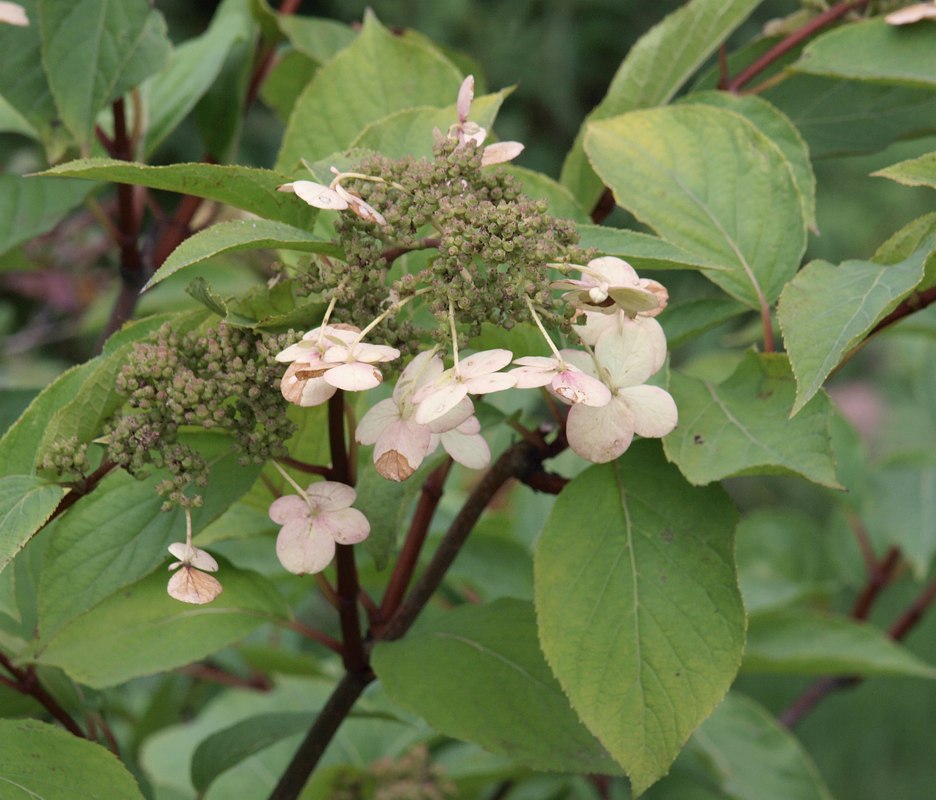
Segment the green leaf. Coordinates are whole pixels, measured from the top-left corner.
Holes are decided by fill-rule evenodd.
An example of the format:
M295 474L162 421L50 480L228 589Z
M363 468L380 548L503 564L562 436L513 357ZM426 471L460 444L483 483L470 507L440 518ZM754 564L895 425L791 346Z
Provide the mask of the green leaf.
M745 118L724 109L699 105L681 105L635 112L589 125L585 147L596 171L614 192L617 201L667 240L727 270L702 272L722 289L753 308L772 303L798 267L805 248L806 236L802 203L787 160L778 147Z
M807 227L816 231L816 180L811 164L809 151L801 134L788 118L778 108L762 98L755 95L740 96L724 91L711 91L690 94L683 102L711 105L738 113L752 123L777 146L786 158L800 195Z
M672 99L680 88L750 14L761 0L691 0L642 36L632 48L618 69L603 100L591 113L586 122L608 118L631 110L662 105ZM586 209L591 209L601 194L602 187L587 160L582 146L586 128L584 124L563 165L561 182L569 188Z
M461 79L457 69L439 52L413 40L396 37L382 27L373 14L368 11L361 34L319 70L293 109L277 161L277 169L290 171L303 159L313 161L348 147L368 124L400 110L421 106L447 106L457 95Z
M534 769L579 772L619 773L619 768L576 716L547 665L537 643L536 626L532 604L518 600L504 599L480 606L464 605L430 622L421 623L401 641L378 643L373 652L373 667L390 697L402 706L423 716L434 728L448 736L474 742L493 753L504 754Z
M318 62L295 50L291 50L280 56L260 88L260 96L264 103L274 110L283 123L287 121L297 100L319 68Z
M30 404L20 417L6 432L0 440L0 475L31 475L36 473L36 458L49 421L60 408L74 398L83 381L96 369L95 362L88 362L67 370L42 390Z
M730 800L833 800L831 795L814 763L798 740L763 707L745 696L732 692L693 736L687 748L714 785ZM652 790L645 800L661 800Z
M34 177L28 178L5 174L0 176L0 253L4 253L19 244L46 232L56 225L66 213L82 202L91 187L67 183L59 179L39 178Z
M745 607L749 613L788 605L815 597L828 596L838 588L830 558L826 551L827 543L824 529L814 518L798 510L782 508L762 508L742 518L736 533L736 548L740 582Z
M792 73L790 77L765 93L765 97L783 110L804 137L814 158L878 151L897 140L924 136L936 132L936 92L896 85L885 85Z
M242 0L227 0L217 11L207 31L199 37L188 40L173 50L167 65L141 87L149 113L149 123L146 130L143 150L148 156L181 123L216 80L232 47L239 42L246 42L250 36L249 18L238 8Z
M734 565L733 538L737 512L721 487L693 488L666 462L654 442L638 442L616 463L591 467L573 480L558 497L538 543L534 565L540 640L548 661L580 717L626 771L637 795L663 775L690 734L723 698L737 671L743 649L745 621Z
M704 484L730 476L756 474L796 474L827 487L838 488L829 437L830 404L824 393L815 397L795 419L788 419L796 387L787 357L780 354L760 354L750 351L730 377L718 385L674 371L670 374L669 390L678 405L681 421L675 431L663 439L668 460L675 462L691 484Z
M254 219L250 220L232 220L218 223L184 240L169 256L147 283L145 289L152 287L181 270L223 254L247 250L280 248L300 251L321 253L339 258L344 255L341 247L308 231L271 220Z
M38 22L38 0L19 0L19 5L24 7L31 22L27 27L0 25L0 75L7 76L0 86L0 92L6 100L34 129L44 143L49 160L60 158L68 143L68 133L60 121L42 62L41 52L40 29Z
M191 780L196 790L201 794L220 775L245 760L252 755L281 740L307 730L315 719L315 714L307 712L280 712L263 714L250 717L210 735L199 744L193 755L191 763Z
M907 676L936 678L936 670L925 663L872 625L841 616L829 615L803 609L784 609L751 614L749 618L748 641L742 668L745 673L774 673L808 675Z
M407 155L432 159L434 143L433 128L445 132L457 119L456 103L452 103L444 108L422 107L403 109L370 123L352 141L348 147L370 149L392 158L400 158ZM513 91L512 87L493 94L476 97L471 108L471 120L485 128L491 127L504 99Z
M320 64L330 60L339 52L353 42L358 34L346 24L329 19L306 17L294 14L279 14L276 18L277 25L296 50Z
M936 152L931 152L914 159L905 160L871 174L876 176L885 177L907 186L927 186L931 188L936 188Z
M134 779L117 757L100 745L77 737L57 727L37 720L22 719L18 720L0 720L0 787L0 795L11 800L38 798L45 800L142 800L143 796Z
M256 573L237 569L219 557L220 570L216 575L224 587L221 595L209 605L193 606L171 599L166 590L170 573L160 570L113 595L70 623L50 639L39 642L36 663L60 667L76 681L98 689L116 685L133 678L175 668L203 658L236 641L265 622L288 618L289 611L275 587Z
M615 256L628 261L636 270L704 269L718 270L723 268L712 262L701 258L661 238L647 234L629 230L589 224L577 224L580 237L579 245L585 248L595 248L605 255Z
M107 477L92 493L81 499L58 522L44 560L40 583L39 606L43 637L48 637L66 623L124 587L152 571L167 558L167 546L174 541L183 541L185 534L184 513L177 507L169 513L161 511L163 498L156 493L155 484L167 477L167 473L158 473L143 481L136 480L122 471ZM237 454L224 455L213 465L207 488L203 490L205 505L192 511L193 528L196 532L218 516L250 487L259 472L258 466L239 466ZM230 443L222 436L202 435L194 441L209 441L208 447L226 448Z
M49 518L67 491L62 487L29 475L15 475L0 478L0 572L4 569L28 540Z
M881 264L894 264L905 260L921 247L931 234L936 234L936 212L931 212L915 219L908 223L896 232L875 251L872 260Z
M842 26L823 34L808 45L792 68L797 71L838 78L905 84L930 88L936 87L933 54L936 50L936 27L926 24L896 27L889 25L880 17Z
M882 552L891 546L900 547L903 556L911 563L916 580L924 580L936 551L936 458L929 450L922 453L901 455L873 468L866 489L861 517L878 552Z
M269 170L247 167L198 163L187 163L164 166L154 166L103 158L92 158L67 162L39 174L108 181L140 185L155 189L177 192L229 204L268 219L275 220L298 227L311 229L318 211L299 200L294 194L275 191L277 187L290 181L289 177Z
M797 396L791 413L796 414L819 390L830 373L840 362L843 356L864 339L879 321L905 298L923 278L925 263L936 247L936 235L907 259L898 264L884 266L867 261L848 261L837 267L825 261L811 261L782 291L777 315L784 335L784 342L797 382Z
M659 320L663 326L670 349L677 347L733 318L749 312L748 308L732 298L723 297L719 298L706 298L668 305L666 313Z
M165 19L145 0L76 0L67 4L54 0L39 0L38 10L42 41L42 62L62 120L83 147L89 142L98 112L162 67L169 57L171 46L166 34Z

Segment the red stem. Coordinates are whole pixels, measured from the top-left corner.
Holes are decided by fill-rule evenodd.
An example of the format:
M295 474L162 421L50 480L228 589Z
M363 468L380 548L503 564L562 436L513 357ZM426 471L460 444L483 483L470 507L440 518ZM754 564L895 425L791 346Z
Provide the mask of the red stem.
M724 87L728 92L737 93L752 80L798 45L824 28L830 26L851 11L860 9L867 5L868 0L853 0L833 6L815 17L803 26L786 37L740 72L736 77L728 81Z
M39 702L57 720L72 734L80 738L88 738L85 733L75 721L45 688L40 682L33 666L23 669L17 668L4 653L0 652L0 665L13 677L14 681L4 680L4 683L22 694L31 696Z

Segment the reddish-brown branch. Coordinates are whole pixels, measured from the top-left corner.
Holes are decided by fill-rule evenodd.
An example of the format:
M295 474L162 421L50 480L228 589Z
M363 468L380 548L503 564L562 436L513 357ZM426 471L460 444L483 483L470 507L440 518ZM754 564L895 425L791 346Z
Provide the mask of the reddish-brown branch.
M599 224L612 213L615 207L615 202L613 194L611 190L606 187L590 214L590 218L595 225Z
M332 480L333 472L332 468L320 465L309 464L291 457L287 456L276 459L284 465L291 467L304 473L318 475Z
M866 620L876 599L882 590L886 587L893 577L899 563L900 549L892 546L881 561L874 560L870 566L868 579L865 586L855 602L852 611L852 617L858 620Z
M740 72L736 77L728 81L724 88L733 93L737 93L752 80L800 44L823 29L833 24L852 11L861 9L868 4L868 0L853 0L837 4L826 10L786 37Z
M413 575L433 517L443 493L443 487L453 463L450 457L429 475L422 487L420 498L415 511L402 549L396 563L379 610L379 620L389 619L397 610Z
M217 684L266 692L271 690L273 685L271 680L266 676L260 673L255 673L247 678L242 677L205 663L194 663L180 668L178 672L198 679Z
M541 492L547 494L558 495L569 482L569 478L544 470L540 470L522 479L523 483L535 491Z
M367 669L367 658L364 648L358 609L358 596L360 588L358 579L353 545L337 544L336 560L338 573L337 590L339 605L339 615L343 644L343 657L345 668L351 673L359 673Z
M893 639L899 641L903 639L913 627L917 625L927 610L936 598L936 581L932 581L888 630L888 635Z
M416 246L408 247L399 246L387 248L381 252L380 258L385 259L388 264L392 263L398 258L410 252L425 249L429 249L438 248L442 242L438 238L428 237L420 241Z
M730 79L727 52L727 44L723 43L720 47L718 53L719 80L717 86L718 89L725 90L728 86Z
M45 688L40 681L32 665L24 669L16 667L4 653L0 652L0 664L9 674L13 680L4 680L3 683L22 694L31 696L38 702L58 721L71 733L81 738L88 738L85 733L71 716Z
M341 642L325 633L304 624L296 620L291 620L283 624L288 628L298 633L308 639L324 646L339 655L343 655L344 649Z

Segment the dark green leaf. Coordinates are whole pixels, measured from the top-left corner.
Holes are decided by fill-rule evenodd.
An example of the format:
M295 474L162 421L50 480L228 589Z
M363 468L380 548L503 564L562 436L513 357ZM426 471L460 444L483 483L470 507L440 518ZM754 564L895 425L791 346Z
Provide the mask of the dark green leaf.
M660 317L670 349L674 348L725 322L749 311L746 306L731 298L722 297L720 298L704 298L676 304L670 304L667 308L666 313Z
M66 493L65 489L59 486L29 475L14 475L0 478L0 572L4 569L28 540L48 519Z
M0 175L0 254L7 251L19 244L46 232L56 225L66 213L82 202L91 187L55 179L34 177L25 178L13 175Z

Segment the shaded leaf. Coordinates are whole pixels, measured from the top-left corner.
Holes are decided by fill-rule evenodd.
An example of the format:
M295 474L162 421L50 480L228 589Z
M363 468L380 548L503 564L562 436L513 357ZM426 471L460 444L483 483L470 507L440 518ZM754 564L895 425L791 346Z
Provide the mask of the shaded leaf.
M360 35L319 70L294 106L277 160L277 169L290 171L303 159L313 161L348 147L368 124L398 111L419 106L446 106L456 97L461 79L457 69L440 53L416 40L396 37L382 27L374 15L368 11ZM397 76L392 80L385 80L388 75Z
M390 697L401 705L422 715L434 728L447 735L477 743L492 752L506 755L536 769L581 772L619 773L616 764L579 721L544 660L536 639L536 622L531 604L524 601L504 599L481 606L462 606L430 622L421 623L401 641L378 643L373 652L373 667Z
M670 349L675 348L735 317L750 312L746 306L731 298L723 297L719 298L705 298L669 305L665 313L659 320L663 326Z
M38 8L42 40L42 61L62 120L82 146L88 143L99 111L162 67L168 58L171 46L166 34L165 19L145 0L78 0L68 3L40 0Z
M17 245L52 229L66 213L82 202L92 187L69 183L56 179L32 177L28 178L5 174L0 176L0 253L6 252Z
M142 800L143 796L134 779L117 757L100 745L73 735L55 726L36 720L22 719L18 720L0 720L0 783L3 787L0 792L4 798L41 798L45 800L96 800L101 797L110 800Z
M294 14L277 14L276 19L277 25L297 51L319 63L323 63L331 59L339 52L353 42L357 34L352 28L345 24L330 19L307 17Z
M744 117L724 109L700 105L681 105L638 111L589 125L585 140L586 150L596 171L615 193L616 201L672 243L722 267L725 271L702 271L722 289L753 308L772 303L796 271L805 248L806 236L802 203L788 163L780 149Z
M876 176L885 177L907 186L927 186L931 188L936 188L936 152L931 152L916 158L903 161L873 173Z
M746 673L775 673L807 675L842 675L875 676L892 675L936 678L936 671L901 645L888 638L883 632L869 624L846 617L825 614L804 609L782 609L751 614L749 618L748 639L742 670Z
M730 499L719 486L702 489L689 486L678 472L664 461L656 443L638 442L616 463L591 467L573 480L558 497L538 543L535 558L536 605L542 646L548 661L581 718L627 772L637 795L665 774L690 734L724 697L739 665L744 641L745 620L734 569L733 541L736 513Z
M271 220L254 219L250 220L232 220L218 223L184 240L169 256L144 287L149 288L181 270L223 254L247 250L280 248L300 251L321 253L340 258L344 255L341 247L308 231Z
M615 74L603 100L589 115L563 165L561 182L569 188L586 209L591 209L601 194L601 182L595 175L585 156L583 140L588 122L611 117L632 110L666 104L679 89L749 15L761 0L691 0L642 36L630 50Z
M936 87L933 54L936 50L936 26L927 24L896 27L886 23L883 18L878 17L843 26L823 34L808 44L792 68L797 71L839 78L906 84L930 88Z
M150 188L183 193L228 204L270 219L298 227L311 229L317 210L297 200L294 195L276 191L277 187L290 181L290 177L268 170L248 167L199 163L187 163L164 166L154 166L103 158L91 158L68 162L52 168L41 174L142 185Z
M838 488L829 437L830 404L825 394L817 395L794 419L789 419L796 386L786 355L758 353L748 353L731 376L718 385L674 371L670 374L669 388L680 412L680 425L663 440L667 457L676 464L691 483L704 484L730 476L752 474L796 474L825 486Z
M66 493L64 488L30 475L14 475L0 478L0 572L4 569L28 540L48 519Z

